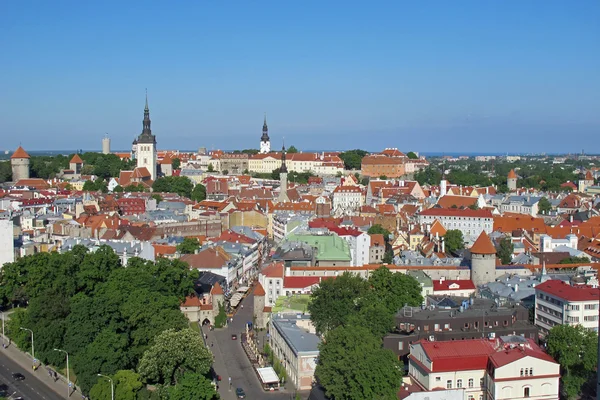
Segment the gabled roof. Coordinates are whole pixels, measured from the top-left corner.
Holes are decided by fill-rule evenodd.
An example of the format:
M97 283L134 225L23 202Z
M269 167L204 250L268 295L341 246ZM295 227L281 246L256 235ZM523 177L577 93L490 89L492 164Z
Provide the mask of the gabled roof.
M223 290L221 286L217 281L212 288L211 290L211 294L214 295L222 295L224 294Z
M556 297L569 301L599 301L600 297L600 290L587 285L573 286L568 283L558 280L549 280L540 284L535 287L536 291L542 291L550 294Z
M19 146L13 154L12 153L11 159L24 158L30 158L29 154L20 146Z
M81 158L78 154L75 154L71 159L69 162L69 163L82 164L83 164L83 160Z
M286 276L284 279L283 287L291 289L302 289L307 288L314 285L319 284L320 280L320 277L314 276Z
M460 290L475 290L476 288L471 280L434 280L433 285L434 291Z
M480 235L470 249L471 254L496 254L496 250L489 237L485 231L482 231Z
M486 339L474 339L476 340L438 341L431 342L422 340L418 342L423 348L428 357L432 362L432 372L466 371L471 370L485 370L487 366L489 356L495 352L494 343Z
M443 208L452 208L452 206L456 206L458 208L465 208L473 205L477 203L477 197L465 196L446 195L439 198L437 204L439 206Z
M440 221L436 219L430 228L430 233L435 236L436 234L441 237L442 236L444 236L447 232L446 228L443 225Z
M282 262L272 262L260 272L263 276L271 278L283 278L284 276L284 263Z

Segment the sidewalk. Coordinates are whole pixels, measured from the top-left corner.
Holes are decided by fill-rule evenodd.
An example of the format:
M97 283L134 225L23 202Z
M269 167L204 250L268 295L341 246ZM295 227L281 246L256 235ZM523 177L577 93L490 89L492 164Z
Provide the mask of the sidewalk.
M23 368L30 371L35 376L38 381L42 383L55 393L64 397L67 392L66 378L57 372L58 381L54 381L50 376L46 365L41 364L39 368L35 371L32 370L33 360L29 353L22 352L13 342L6 348L0 347L1 354L12 360ZM81 398L81 392L72 384L71 397L77 396L73 398ZM2 339L2 335L0 331L0 342ZM9 339L5 337L6 342L7 344Z

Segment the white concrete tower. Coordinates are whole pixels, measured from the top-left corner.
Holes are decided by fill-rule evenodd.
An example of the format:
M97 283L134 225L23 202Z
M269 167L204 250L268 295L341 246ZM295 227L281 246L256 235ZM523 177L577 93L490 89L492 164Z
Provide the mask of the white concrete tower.
M137 167L139 168L146 167L150 173L152 181L157 179L157 159L156 138L151 131L151 121L149 116L149 112L147 92L146 93L146 100L144 112L143 126L143 130L134 143L136 143L136 153Z
M270 152L271 150L270 143L270 139L268 133L268 129L266 117L266 113L265 113L261 139L260 144L260 153L262 154L266 154Z
M110 154L110 139L108 136L108 134L105 134L105 136L102 140L102 154Z

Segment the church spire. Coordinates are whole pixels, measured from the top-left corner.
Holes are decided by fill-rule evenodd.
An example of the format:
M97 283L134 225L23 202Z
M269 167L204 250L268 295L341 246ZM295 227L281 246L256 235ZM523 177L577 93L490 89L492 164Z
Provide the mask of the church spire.
M149 112L147 90L146 88L145 106L144 110L143 125L143 129L137 140L138 143L156 143L156 140L151 130L151 122Z
M285 161L286 161L286 152L285 145L283 142L282 151L282 163L280 169L280 173L286 173L286 175L288 171L287 168Z
M149 113L148 98L147 91L147 87L146 89L145 103L145 107L144 111Z

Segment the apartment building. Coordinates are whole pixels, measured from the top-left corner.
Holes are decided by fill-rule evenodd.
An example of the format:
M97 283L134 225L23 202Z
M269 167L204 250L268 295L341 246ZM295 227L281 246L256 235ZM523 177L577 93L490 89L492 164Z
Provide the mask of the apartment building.
M587 329L598 332L599 301L600 291L596 284L592 285L572 285L566 282L555 280L549 280L540 284L535 287L536 296L535 301L535 323L539 328L541 333L546 334L553 326L561 324L576 325L581 325Z

